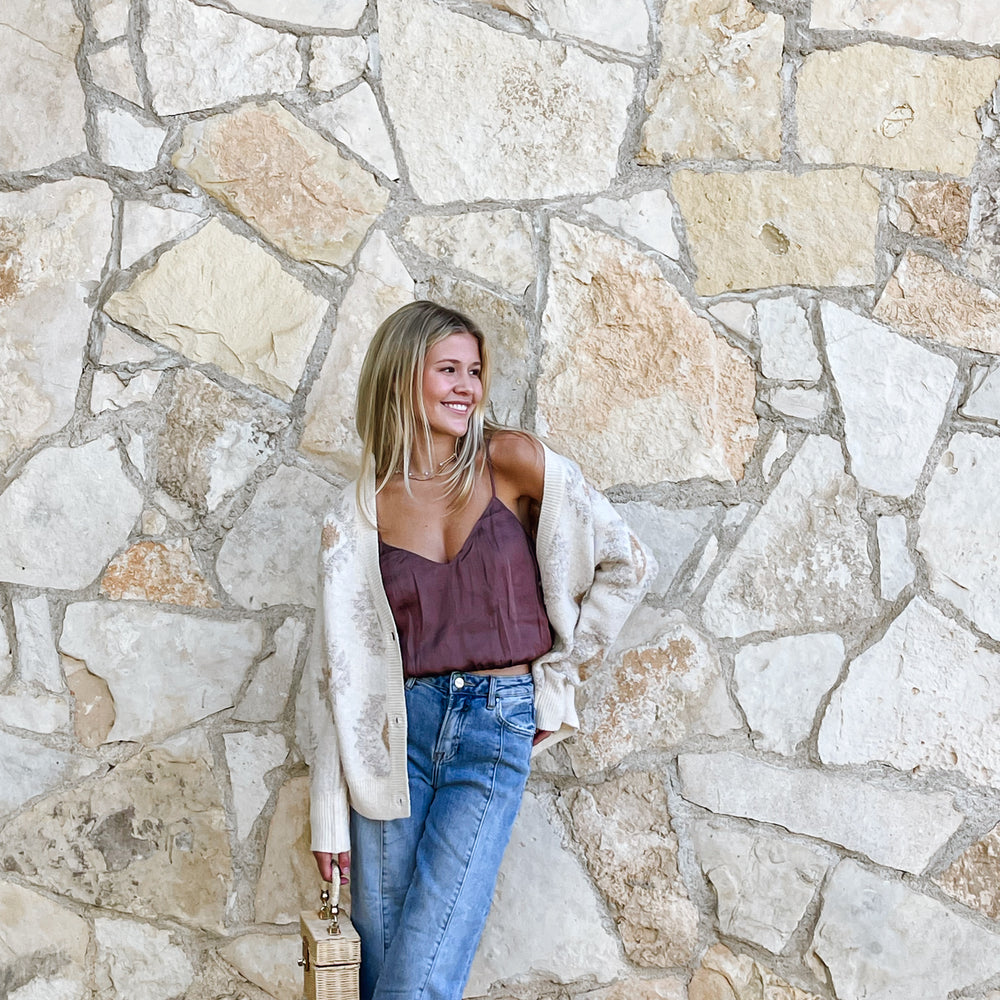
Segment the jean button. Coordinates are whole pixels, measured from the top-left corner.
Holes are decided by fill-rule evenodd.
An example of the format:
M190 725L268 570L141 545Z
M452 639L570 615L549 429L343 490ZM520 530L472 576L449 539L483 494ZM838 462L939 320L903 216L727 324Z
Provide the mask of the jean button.
M465 683L463 676L457 676L454 681L454 685L456 689L460 689L464 687Z

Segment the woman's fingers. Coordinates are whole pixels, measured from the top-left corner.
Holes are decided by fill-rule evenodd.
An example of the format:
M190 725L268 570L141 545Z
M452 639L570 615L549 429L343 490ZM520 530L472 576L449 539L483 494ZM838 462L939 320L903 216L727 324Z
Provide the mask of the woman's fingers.
M533 739L533 745L536 745L544 739L551 735L554 731L541 730L537 730Z
M333 855L329 852L322 852L314 851L313 855L316 861L320 876L323 881L332 881L333 875Z
M340 879L342 885L350 881L350 871L351 861L350 852L341 852L338 856L338 863L341 877Z

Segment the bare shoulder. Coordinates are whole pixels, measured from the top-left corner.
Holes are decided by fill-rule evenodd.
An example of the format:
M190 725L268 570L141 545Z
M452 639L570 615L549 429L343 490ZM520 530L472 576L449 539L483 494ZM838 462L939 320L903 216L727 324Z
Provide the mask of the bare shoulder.
M545 465L544 449L538 440L526 432L502 430L497 432L490 438L489 453L498 482L504 484L515 497L527 497L540 501L543 493Z

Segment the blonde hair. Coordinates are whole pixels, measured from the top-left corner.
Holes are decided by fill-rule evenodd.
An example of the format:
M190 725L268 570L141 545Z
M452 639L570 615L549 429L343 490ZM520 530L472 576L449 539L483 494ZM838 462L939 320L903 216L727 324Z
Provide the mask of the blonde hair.
M456 459L445 483L453 508L462 506L471 496L477 480L477 464L487 433L499 427L485 416L491 371L488 347L481 329L469 318L454 310L423 299L399 308L380 324L369 346L360 373L355 409L356 425L362 441L361 474L358 483L358 503L365 517L374 525L375 511L366 509L362 487L374 474L376 494L383 489L395 472L409 470L414 442L421 434L428 454L432 454L430 426L424 406L421 387L426 351L455 332L471 334L479 345L483 397L471 412L467 432L456 442ZM410 490L409 480L404 478L405 489Z

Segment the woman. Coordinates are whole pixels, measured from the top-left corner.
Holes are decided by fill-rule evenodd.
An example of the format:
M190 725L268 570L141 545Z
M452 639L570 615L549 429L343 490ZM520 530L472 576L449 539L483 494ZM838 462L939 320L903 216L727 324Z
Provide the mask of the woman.
M482 332L468 317L425 300L404 306L381 324L368 350L359 380L356 419L364 450L358 483L344 491L324 525L321 554L321 610L304 690L311 717L305 748L311 764L313 850L323 879L331 879L335 859L343 882L352 873L352 919L362 936L361 1000L460 1000L491 902L499 865L521 800L533 745L548 745L578 726L573 697L582 670L596 665L647 588L653 562L604 498L585 483L578 468L524 432L502 429L485 418L491 359Z

